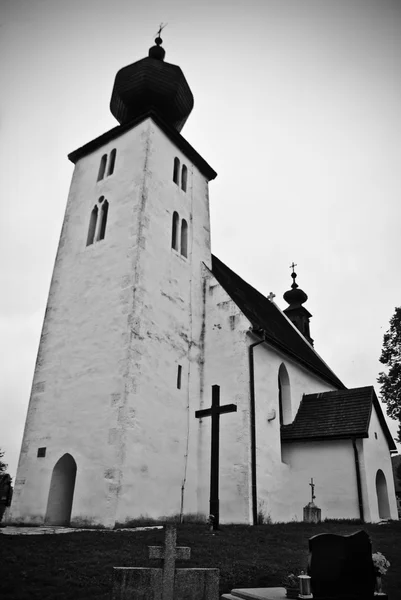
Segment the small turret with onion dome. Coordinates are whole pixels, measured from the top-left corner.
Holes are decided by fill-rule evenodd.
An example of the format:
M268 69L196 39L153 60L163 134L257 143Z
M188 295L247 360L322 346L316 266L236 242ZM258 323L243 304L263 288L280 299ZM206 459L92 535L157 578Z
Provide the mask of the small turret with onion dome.
M286 291L283 296L284 300L290 305L283 311L286 315L297 328L309 343L313 346L313 340L310 335L309 321L312 316L309 312L303 305L308 299L307 294L300 288L296 282L297 274L294 269L297 265L293 262L291 266L292 270L291 276L293 280L290 290Z
M110 109L113 115L121 125L128 123L152 111L156 113L169 125L180 132L193 108L194 102L192 93L180 67L164 62L165 52L161 45L163 41L160 36L163 26L161 26L155 41L155 45L150 48L148 56L119 70L115 78L110 104Z

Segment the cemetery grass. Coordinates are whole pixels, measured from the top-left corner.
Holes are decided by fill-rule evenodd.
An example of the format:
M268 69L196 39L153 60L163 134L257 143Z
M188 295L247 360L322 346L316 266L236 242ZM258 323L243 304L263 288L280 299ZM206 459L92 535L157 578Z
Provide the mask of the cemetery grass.
M109 600L112 595L112 566L160 566L159 561L147 559L147 545L163 545L163 530L152 530L137 532L126 530L117 532L94 531L47 535L0 535L0 596L2 600L81 600ZM178 567L211 567L220 569L220 590L222 594L236 587L254 587L279 586L286 574L306 568L308 552L308 539L312 536L324 532L350 534L362 528L371 536L373 551L381 551L392 564L384 580L384 586L391 600L399 600L401 587L401 521L382 525L359 524L340 522L323 522L319 525L299 523L259 525L255 527L239 526L222 526L220 531L213 535L207 529L205 525L185 524L177 525L177 544L191 546L191 561L176 563Z

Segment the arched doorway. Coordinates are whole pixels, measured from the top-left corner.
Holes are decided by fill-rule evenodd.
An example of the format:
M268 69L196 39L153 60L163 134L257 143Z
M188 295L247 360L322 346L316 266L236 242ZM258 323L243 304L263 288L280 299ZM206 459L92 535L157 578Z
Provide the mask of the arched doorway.
M49 492L45 523L49 525L59 525L64 526L69 525L70 521L77 468L76 463L72 456L67 453L60 458L53 469Z
M291 395L290 384L288 372L283 362L280 366L278 376L279 403L280 425L285 425L291 423L292 419L291 402Z
M379 469L376 475L376 490L378 503L379 519L389 519L391 515L390 516L390 511L388 495L386 479L383 471Z

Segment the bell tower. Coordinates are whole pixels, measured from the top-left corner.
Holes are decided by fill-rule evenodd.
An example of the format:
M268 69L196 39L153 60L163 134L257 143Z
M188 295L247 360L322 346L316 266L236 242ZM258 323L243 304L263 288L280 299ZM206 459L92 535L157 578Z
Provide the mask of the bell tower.
M112 526L143 516L156 518L185 510L195 512L196 481L188 475L188 450L191 428L189 416L198 408L202 387L204 296L201 265L211 266L208 184L217 174L180 133L193 107L193 95L180 68L164 61L165 52L159 36L146 57L117 72L109 106L120 125L72 152L68 157L75 165L43 325L12 503L7 522Z

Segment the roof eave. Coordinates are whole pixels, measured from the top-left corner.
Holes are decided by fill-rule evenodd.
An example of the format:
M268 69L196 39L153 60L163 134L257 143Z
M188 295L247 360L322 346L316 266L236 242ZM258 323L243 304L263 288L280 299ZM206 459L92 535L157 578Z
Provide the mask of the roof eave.
M357 439L368 438L368 432L355 432L347 434L324 435L308 436L292 436L289 438L284 437L286 436L281 436L281 442L284 443L300 442L321 441L334 440Z
M79 159L100 148L107 143L149 118L153 120L167 136L195 165L199 170L209 181L215 178L218 174L214 170L180 133L169 125L153 110L149 110L127 124L119 125L108 131L68 154L68 159L75 164Z

